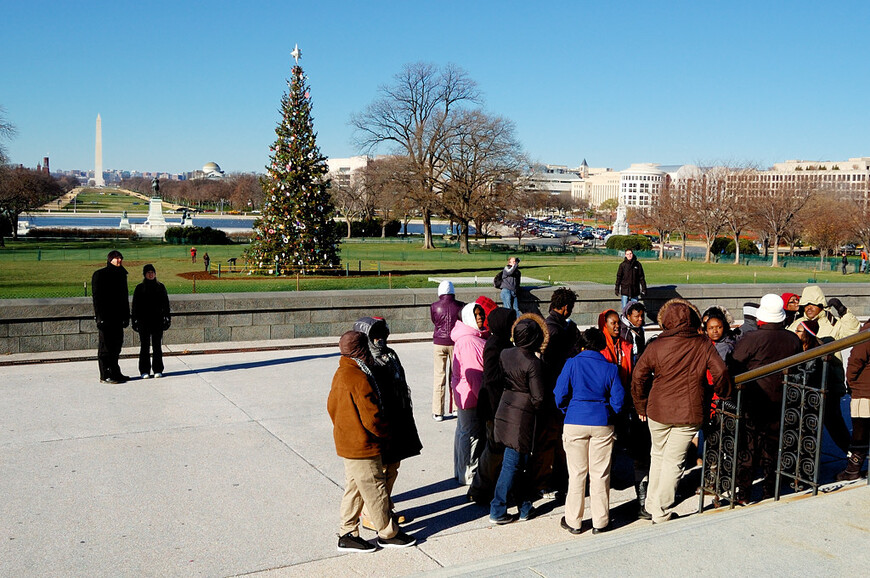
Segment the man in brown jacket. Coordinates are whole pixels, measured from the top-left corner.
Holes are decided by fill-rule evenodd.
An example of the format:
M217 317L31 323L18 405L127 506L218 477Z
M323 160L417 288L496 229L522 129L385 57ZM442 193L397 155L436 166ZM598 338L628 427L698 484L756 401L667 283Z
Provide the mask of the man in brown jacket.
M689 444L705 420L705 410L712 395L707 376L708 370L712 379L712 389L721 399L730 396L730 381L725 364L710 341L699 333L701 317L697 309L687 301L680 299L671 299L661 309L657 318L664 332L649 344L638 362L632 375L632 395L639 418L648 423L652 441L649 480L646 509L652 516L653 523L660 523L671 519L670 509L674 504L676 490Z
M346 486L340 509L341 523L338 545L338 551L365 553L375 551L377 547L359 537L359 520L364 504L371 521L378 530L378 547L406 547L415 545L416 539L401 531L391 514L391 506L381 454L388 430L376 382L370 369L373 363L366 334L350 330L341 336L339 346L341 355L328 398L327 409L334 426L334 438L337 454L345 460Z

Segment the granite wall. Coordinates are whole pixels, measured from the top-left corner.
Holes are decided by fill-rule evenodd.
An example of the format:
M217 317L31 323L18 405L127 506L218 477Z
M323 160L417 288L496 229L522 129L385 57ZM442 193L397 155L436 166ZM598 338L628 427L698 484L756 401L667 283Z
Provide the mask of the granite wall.
M240 341L262 341L304 337L337 336L349 329L356 319L369 315L385 316L394 334L432 331L428 307L436 298L436 288L418 289L209 294L170 295L173 318L172 327L164 334L164 343L175 344ZM92 349L97 347L97 332L90 298L0 300L0 354ZM689 299L702 310L714 303L727 307L737 320L742 317L742 304L746 301L757 301L763 293L791 291L799 294L804 285L723 285L650 286L646 300L650 313L650 321L655 322L657 309L669 298L678 297ZM580 297L572 317L580 326L595 324L600 311L620 305L611 287L598 284L583 283L571 286ZM870 316L870 285L852 283L848 284L822 284L822 290L829 296L837 296L862 319ZM524 289L520 297L521 310L546 313L553 286ZM498 291L490 287L476 288L457 287L457 298L466 302L484 294L499 302ZM125 343L135 343L133 332L128 328Z

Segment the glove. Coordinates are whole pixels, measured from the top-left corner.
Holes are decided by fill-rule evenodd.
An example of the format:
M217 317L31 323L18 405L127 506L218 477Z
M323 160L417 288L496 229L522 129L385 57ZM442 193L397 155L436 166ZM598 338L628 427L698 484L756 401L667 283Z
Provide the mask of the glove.
M139 331L138 321L134 320L133 319L132 326L133 331L138 333Z
M828 300L828 306L836 311L839 317L843 317L847 313L848 309L842 303L838 298L832 298Z
M162 328L164 331L169 329L171 325L171 317L167 316L163 318L162 323Z
M616 296L620 296L620 293L618 289L616 289L615 288L614 293Z

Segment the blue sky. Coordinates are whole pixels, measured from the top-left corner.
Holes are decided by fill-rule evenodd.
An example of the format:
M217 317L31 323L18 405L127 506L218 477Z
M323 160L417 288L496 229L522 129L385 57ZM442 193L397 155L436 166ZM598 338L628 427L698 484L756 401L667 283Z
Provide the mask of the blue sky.
M315 127L322 152L331 158L355 155L348 119L376 97L377 86L389 82L405 63L420 61L461 65L478 83L489 111L512 119L526 151L537 161L577 166L585 157L590 165L623 169L633 162L684 163L751 162L766 166L785 159L836 160L869 155L867 123L870 2L641 2L387 1L250 2L198 1L89 2L0 0L0 103L19 134L7 144L13 162L33 166L50 154L52 169L93 168L95 116L102 114L104 168L178 172L193 170L212 160L228 171L264 171L292 61L289 53L298 42L311 87Z

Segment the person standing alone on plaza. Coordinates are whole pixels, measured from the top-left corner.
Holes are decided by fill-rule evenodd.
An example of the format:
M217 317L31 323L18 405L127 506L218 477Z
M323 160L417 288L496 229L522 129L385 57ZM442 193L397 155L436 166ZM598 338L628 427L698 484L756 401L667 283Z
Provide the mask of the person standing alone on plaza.
M519 315L521 315L518 305L518 294L521 283L521 273L519 267L520 259L512 256L508 258L508 262L501 274L501 299L505 308L513 309Z
M643 267L634 255L633 250L627 249L625 252L625 258L620 264L617 272L615 284L615 294L621 297L621 310L624 310L629 301L636 301L643 298L647 290L647 286Z
M106 266L94 272L92 279L92 298L96 322L99 334L98 341L98 362L101 382L113 384L126 382L129 378L121 373L119 359L123 343L123 331L130 323L130 312L126 269L122 266L123 256L119 251L114 250L108 253Z
M447 376L452 365L454 344L450 334L460 316L464 303L456 300L454 287L451 281L442 281L438 288L438 300L430 305L430 316L434 326L433 338L434 352L433 417L434 421L442 421L444 414L445 396L449 404L448 413L453 413L453 401L451 395L444 395L448 388Z
M134 288L132 307L132 329L140 334L139 371L142 379L147 379L151 377L159 378L163 376L164 366L162 356L162 336L164 331L168 329L171 323L170 306L167 292L165 286L156 279L156 270L152 264L148 264L143 267L143 274L144 280Z

